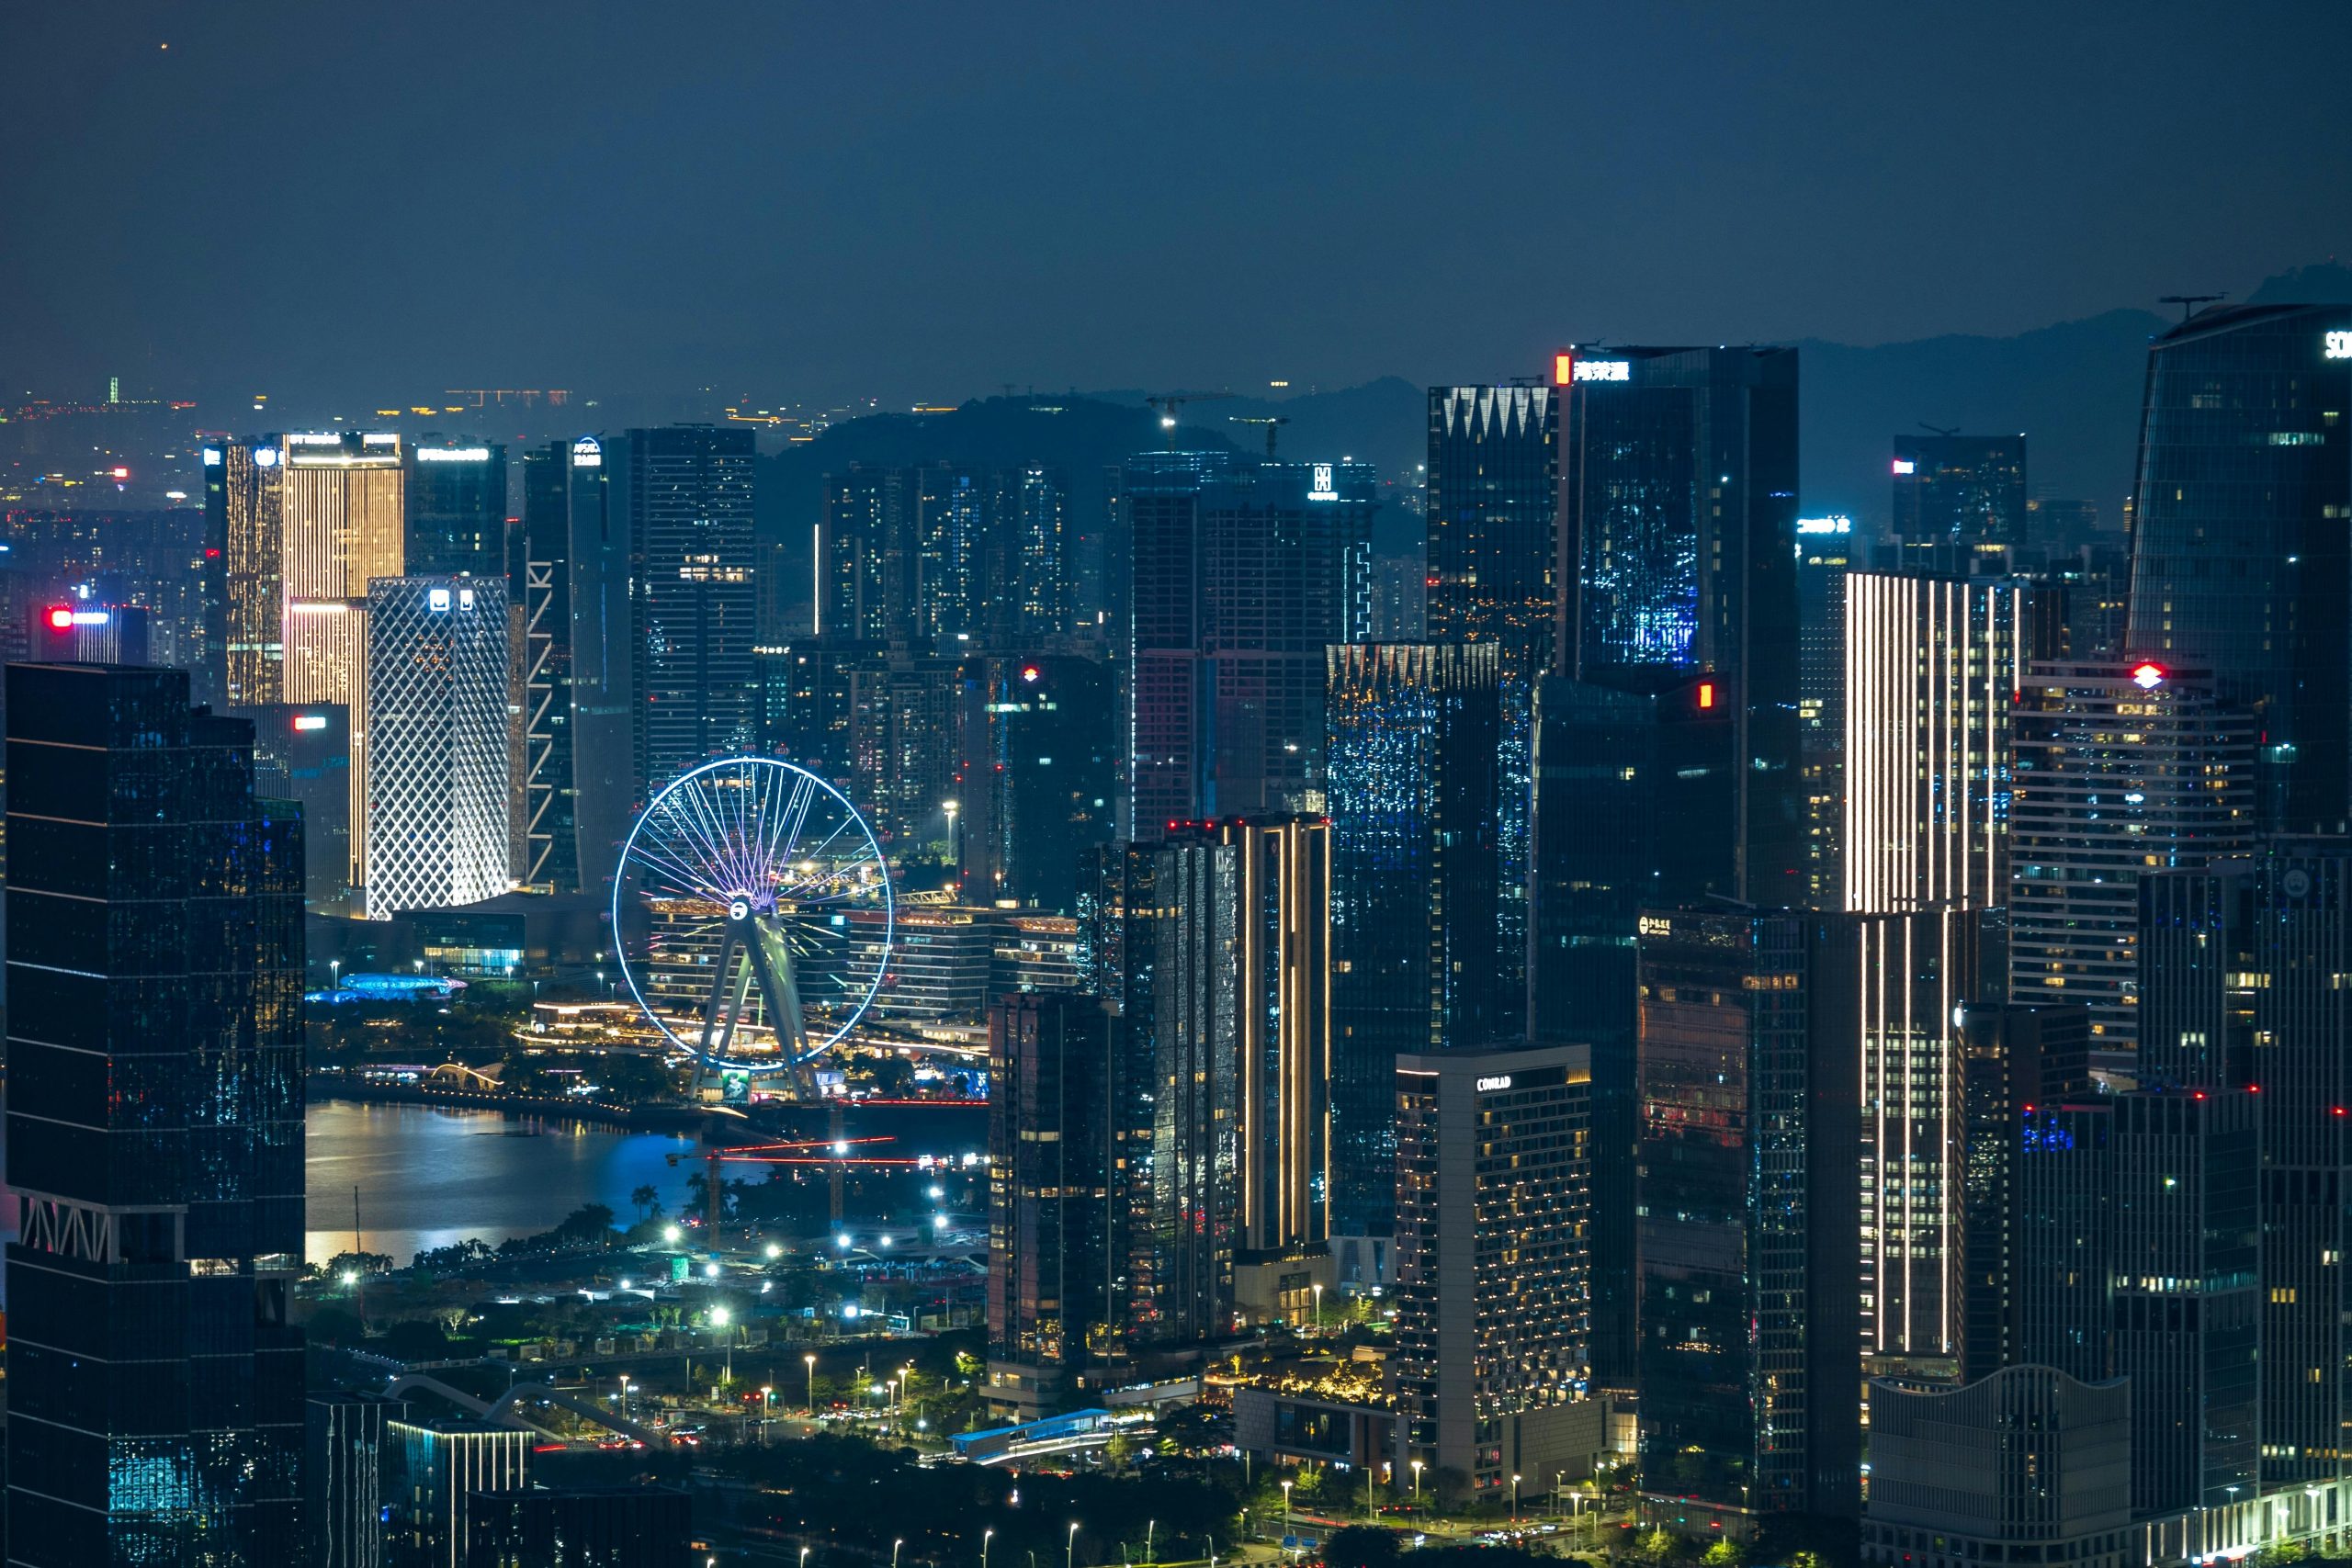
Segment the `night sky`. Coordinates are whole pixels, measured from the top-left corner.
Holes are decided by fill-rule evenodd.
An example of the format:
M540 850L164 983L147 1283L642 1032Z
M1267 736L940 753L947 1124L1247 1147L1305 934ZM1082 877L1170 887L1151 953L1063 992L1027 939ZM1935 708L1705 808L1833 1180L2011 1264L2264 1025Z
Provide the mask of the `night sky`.
M116 371L130 390L378 400L458 386L745 393L761 400L956 400L1010 383L1060 387L1347 385L1388 373L1423 380L1530 372L1560 339L1893 341L1951 332L2007 333L2177 292L2248 291L2265 276L2352 251L2352 6L2319 5L1082 6L15 4L0 7L0 391L85 396Z

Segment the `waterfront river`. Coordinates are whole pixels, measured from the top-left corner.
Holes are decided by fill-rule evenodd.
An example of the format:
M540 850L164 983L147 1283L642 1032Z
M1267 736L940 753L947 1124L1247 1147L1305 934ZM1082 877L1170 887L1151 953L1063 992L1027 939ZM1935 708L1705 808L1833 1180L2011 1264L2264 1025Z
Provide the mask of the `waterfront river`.
M669 1154L691 1155L696 1146L691 1138L560 1122L511 1119L498 1112L320 1100L307 1108L308 1258L318 1264L352 1246L354 1187L358 1189L358 1224L368 1250L390 1255L403 1267L416 1252L475 1236L490 1244L545 1230L584 1203L604 1202L626 1222L634 1215L628 1196L638 1186L651 1185L673 1211L683 1201L685 1178L699 1168L684 1159L672 1168Z
M635 1215L629 1194L639 1186L652 1186L672 1213L684 1206L687 1179L701 1168L691 1137L547 1120L510 1118L494 1111L320 1100L308 1107L308 1258L320 1264L352 1245L354 1187L359 1189L359 1223L366 1247L405 1266L415 1252L473 1236L489 1243L547 1230L585 1202L603 1202L625 1224ZM845 1132L852 1138L888 1138L891 1146L873 1152L959 1158L985 1148L986 1110L973 1107L902 1108L853 1107ZM0 1189L0 1239L14 1239L17 1205ZM827 1133L823 1112L811 1111L794 1135L817 1139Z

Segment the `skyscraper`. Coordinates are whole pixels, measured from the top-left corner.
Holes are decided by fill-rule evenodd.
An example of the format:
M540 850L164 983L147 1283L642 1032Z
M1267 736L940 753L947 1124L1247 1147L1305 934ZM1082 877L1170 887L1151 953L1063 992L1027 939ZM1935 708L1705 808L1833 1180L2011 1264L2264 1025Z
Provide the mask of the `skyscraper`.
M2015 581L1969 581L1859 572L1847 575L1845 604L1843 908L1882 911L1943 903L1983 908L2006 904L2009 888L2010 725L2029 660L2052 654L2059 636L2054 599Z
M1800 639L1799 708L1806 856L1806 906L1816 908L1842 908L1843 848L1846 604L1847 584L1855 552L1851 518L1838 515L1798 519L1796 542Z
M957 784L959 878L967 900L990 904L1004 900L1057 910L1073 908L1085 852L1109 840L1114 825L1117 757L1115 672L1105 661L1068 655L1028 654L972 659L963 690L959 754L964 778Z
M1967 550L1980 545L2016 547L2025 545L2028 497L2026 436L1971 436L1939 434L1894 436L1892 467L1894 530L1898 546L1947 546Z
M240 708L283 703L342 705L350 715L351 886L364 886L367 745L365 602L369 580L404 570L404 458L397 433L292 433L220 447L219 485L207 478L208 507L217 507L226 568L228 634L224 666L227 702Z
M1328 799L1331 812L1333 1230L1351 1237L1388 1234L1395 1203L1395 1060L1400 1053L1487 1043L1497 1032L1498 872L1496 814L1500 668L1495 643L1458 645L1351 644L1328 649Z
M1369 620L1368 549L1375 487L1366 464L1267 464L1231 468L1208 454L1144 454L1130 464L1126 492L1134 533L1134 661L1132 676L1131 818L1135 838L1148 840L1173 821L1240 814L1312 810L1323 783L1325 649L1363 639Z
M989 1397L1032 1415L1048 1413L1065 1402L1088 1367L1115 1361L1126 1347L1131 1246L1125 1188L1133 1176L1125 1125L1119 1120L1126 1021L1097 997L1039 994L1001 998L989 1010L990 1132Z
M371 919L387 919L399 910L445 908L486 900L511 888L507 723L508 622L504 578L403 576L374 580L368 597L368 697L376 742L368 781L367 909Z
M1799 628L1795 572L1798 357L1793 348L1576 348L1556 355L1555 380L1561 390L1556 669L1589 680L1613 666L1661 666L1702 670L1729 677L1736 722L1737 896L1766 906L1802 902L1804 846L1798 757Z
M1430 388L1425 493L1427 543L1423 634L1431 644L1495 643L1500 668L1498 760L1498 1026L1506 1033L1525 1028L1534 749L1533 682L1555 663L1561 400L1553 387L1516 383L1505 386L1456 386Z
M627 521L630 579L628 596L637 799L642 800L700 761L745 750L752 743L752 653L756 639L752 519L754 445L749 430L682 425L633 430L602 446L612 498Z
M2208 672L2144 660L2130 665L2043 661L2030 665L2012 726L2016 760L2010 818L2010 992L2016 1001L2064 1000L2089 1006L2096 1045L2109 1051L2130 1050L2138 1038L2135 947L2138 937L2138 879L2149 872L2195 866L2244 850L2253 828L2251 737L2245 717L2217 704Z
M1408 1460L1462 1476L1476 1497L1504 1496L1525 1477L1529 1492L1551 1492L1557 1473L1581 1472L1606 1446L1602 1404L1589 1399L1585 1339L1588 1271L1585 1224L1589 1179L1584 1111L1589 1067L1582 1046L1564 1045L1516 1050L1437 1050L1403 1054L1394 1063L1397 1124L1396 1386L1408 1425Z
M2257 1483L2262 1304L2259 1115L2272 1097L2242 1091L2143 1090L2115 1097L2113 1127L2113 1368L2132 1388L2132 1504L2141 1515L2225 1506Z
M1861 928L1904 919L1724 911L1644 914L1641 937L1639 1372L1645 1483L1734 1519L1790 1511L1851 1516L1858 1508L1862 1333L1856 1264L1862 1252L1854 1191L1860 1139Z
M303 1241L301 833L291 807L254 798L250 724L190 712L185 672L85 665L17 665L8 669L8 1183L18 1207L19 1237L9 1244L8 1545L11 1561L67 1568L196 1560L254 1565L300 1560L297 1505L304 1438L302 1338L288 1314Z
M506 576L508 569L507 527L507 480L505 447L495 444L426 436L409 443L404 451L405 570L420 575Z
M2259 747L2258 818L2266 829L2340 833L2352 811L2352 662L2345 657L2346 626L2352 624L2352 547L2343 520L2352 513L2352 470L2343 414L2352 398L2352 307L2278 305L2208 309L2155 340L2150 351L2140 446L2127 646L2133 654L2211 671L2217 697L2254 711Z
M1151 1027L1155 1052L1152 1226L1160 1337L1183 1339L1224 1335L1250 1292L1246 1271L1319 1248L1329 1239L1329 828L1319 820L1286 817L1179 827L1155 852Z

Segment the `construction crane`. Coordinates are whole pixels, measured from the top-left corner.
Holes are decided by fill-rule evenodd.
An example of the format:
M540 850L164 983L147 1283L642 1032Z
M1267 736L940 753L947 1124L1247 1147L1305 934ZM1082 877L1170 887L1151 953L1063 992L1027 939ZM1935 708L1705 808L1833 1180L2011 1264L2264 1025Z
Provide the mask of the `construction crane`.
M1178 410L1189 403L1201 401L1229 400L1237 395L1227 391L1201 391L1194 390L1150 395L1144 400L1159 413L1161 427L1167 432L1167 450L1174 450L1179 422Z
M2183 308L2183 324L2187 323L2198 306L2217 302L2226 299L2226 295L2219 294L2203 295L2179 295L2160 297L2159 303L2178 304Z
M1266 457L1270 462L1276 457L1278 428L1292 422L1287 416L1227 416L1230 423L1264 425L1266 437Z
M831 1116L831 1134L827 1139L726 1147L708 1145L700 1156L668 1153L665 1163L675 1168L684 1158L699 1157L706 1166L706 1246L714 1251L719 1250L722 1207L719 1165L726 1162L789 1165L820 1165L829 1168L831 1220L837 1233L843 1216L843 1172L850 1164L915 1167L919 1162L911 1156L896 1157L850 1154L853 1147L895 1142L890 1136L843 1138L842 1115L837 1106Z

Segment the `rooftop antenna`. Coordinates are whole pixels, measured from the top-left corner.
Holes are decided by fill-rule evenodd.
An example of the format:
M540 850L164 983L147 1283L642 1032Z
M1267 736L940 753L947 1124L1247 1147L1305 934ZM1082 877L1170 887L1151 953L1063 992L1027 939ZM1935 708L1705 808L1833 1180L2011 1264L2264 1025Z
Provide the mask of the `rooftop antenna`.
M2199 306L2220 301L2227 298L2225 294L2210 294L2206 295L2178 295L2160 297L2159 303L2178 304L2183 308L2183 324L2187 323Z

